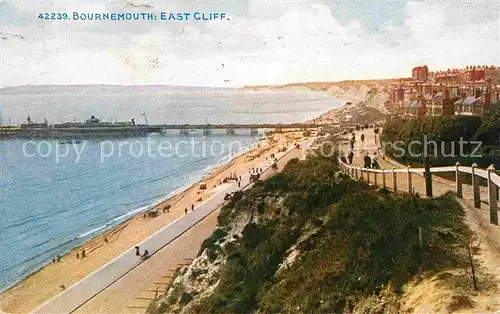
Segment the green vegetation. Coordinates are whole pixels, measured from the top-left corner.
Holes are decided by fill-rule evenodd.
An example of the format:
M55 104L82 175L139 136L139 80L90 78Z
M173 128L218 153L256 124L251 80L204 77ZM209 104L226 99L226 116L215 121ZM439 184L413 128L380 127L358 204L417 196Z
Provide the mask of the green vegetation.
M204 243L201 251L207 250L208 256L225 258L218 273L220 280L211 294L195 301L186 295L181 300L181 290L175 292L176 301L149 307L152 312L172 312L172 303L189 302L190 312L207 313L291 312L326 313L350 311L364 298L383 293L389 286L396 297L401 291L401 287L417 274L427 272L438 272L444 269L467 265L463 250L459 249L460 241L469 237L468 230L463 221L463 210L450 194L434 199L422 199L418 195L394 194L386 190L377 190L361 182L355 181L339 173L335 158L316 157L304 161L292 160L281 173L265 181L258 182L252 189L243 193L222 209L219 219L219 229ZM223 239L243 216L250 217L241 234L222 245Z
M406 153L402 156L398 156L399 152L389 145L384 145L385 153L395 159L403 163L413 165L421 165L423 157L415 156L410 156L408 147L412 141L423 142L423 136L427 135L427 141L435 141L438 145L428 144L429 164L434 165L454 165L457 161L464 165L471 165L476 162L480 167L486 167L493 163L500 168L500 110L498 106L495 112L484 117L468 116L447 116L425 117L414 120L395 120L385 124L381 142L394 143L400 141ZM476 143L463 144L463 157L460 151L460 138L465 142L470 141L478 141L482 143L478 151L473 151L478 147ZM413 145L411 150L417 154L422 152L424 148L419 145Z

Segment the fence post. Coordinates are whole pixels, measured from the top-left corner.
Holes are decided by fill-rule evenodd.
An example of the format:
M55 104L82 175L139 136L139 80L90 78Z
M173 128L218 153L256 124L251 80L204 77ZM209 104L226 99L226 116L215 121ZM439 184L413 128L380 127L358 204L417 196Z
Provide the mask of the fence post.
M431 197L433 196L432 179L432 173L431 173L429 165L426 158L424 175L425 179L425 183L426 195L427 197Z
M410 170L411 167L408 164L407 168L408 182L408 193L412 194L413 190L412 192L412 178Z
M498 192L497 194L496 186L492 180L491 178L491 174L495 172L495 168L493 164L487 168L488 186L488 196L489 200L488 200L490 212L490 223L498 225L499 224L498 219L498 213L497 198Z
M472 171L472 185L473 191L474 207L477 208L481 208L480 192L478 179L475 174L475 168L477 168L477 164L475 163L473 163L471 167Z
M419 244L419 245L422 249L423 245L423 229L420 225L418 228Z
M392 168L393 182L393 189L395 193L397 190L397 174L395 172L395 167Z
M378 184L377 179L377 173L375 169L374 174L374 185L376 188Z
M356 166L355 171L355 178L357 181L358 177L358 170Z
M456 183L456 193L459 198L463 198L462 185L459 169L460 163L457 161L455 165Z
M382 177L383 187L385 190L386 186L386 178L384 170L382 168Z
M366 171L367 182L369 185L370 181L370 173L368 168Z

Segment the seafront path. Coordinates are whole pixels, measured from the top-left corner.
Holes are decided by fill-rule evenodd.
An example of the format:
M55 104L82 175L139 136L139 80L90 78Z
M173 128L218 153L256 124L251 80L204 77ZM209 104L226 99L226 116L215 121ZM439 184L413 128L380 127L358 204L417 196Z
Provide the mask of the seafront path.
M394 189L394 176L396 182L397 190L407 192L411 191L426 196L426 187L425 178L423 174L415 172L411 172L412 169L389 158L384 159L380 155L378 161L380 165L381 169L410 169L410 173L406 171L396 173L395 176L387 174L385 176L386 187L390 189ZM355 142L353 166L358 167L363 167L363 158L367 152L372 157L374 152L380 153L379 147L381 146L379 136L375 135L372 128L362 131L355 131L356 142ZM455 181L450 180L437 176L437 173L432 173L432 186L433 196L437 196L442 195L450 191L455 192L456 188ZM462 183L462 199L473 204L474 196L472 185L464 183ZM370 172L368 176L364 171L363 179L371 184L383 185L381 173ZM479 193L482 205L484 205L488 205L488 186L479 186ZM345 141L342 146L343 153L347 154L350 145ZM365 134L365 142L361 141L361 134ZM478 169L478 171L487 172L483 169ZM348 134L346 139L351 137ZM361 171L359 171L359 176L361 175ZM497 205L498 203L498 194L497 196ZM439 168L434 166L431 168ZM483 207L487 210L487 206ZM448 173L454 172L454 170Z
M156 291L164 290L166 286L165 280L171 275L173 270L195 257L202 243L216 229L218 209L225 203L224 196L240 189L235 182L220 185L212 196L193 210L173 221L143 241L137 244L142 252L147 249L150 254L149 258L145 260L136 255L134 247L130 248L83 279L37 307L32 313L143 313ZM294 148L276 155L278 159L278 172L291 158L301 158L314 139L309 139L301 143L300 148ZM256 167L265 169L263 178L275 172L271 167L273 162L270 158ZM251 187L250 174L246 172L241 181L241 190ZM147 295L141 297L141 293Z
M461 182L461 197L456 197L465 210L466 220L469 226L473 230L477 241L490 248L482 250L484 255L482 259L493 273L498 275L500 280L500 244L500 226L492 221L493 211L499 216L499 193L498 188L489 190L488 186L478 186L476 192L476 201L474 201L474 191L472 185ZM355 154L353 165L345 165L344 168L349 175L354 178L360 178L371 185L383 187L385 178L385 187L393 191L395 186L397 191L417 193L426 198L426 182L424 174L408 171L408 167L388 158L382 159L380 155L378 159L381 168L386 170L399 169L406 170L401 172L383 174L372 172L368 173L364 172L362 177L359 168L363 166L363 158L367 151L371 156L375 152L379 153L380 141L379 136L376 141L372 127L367 130L355 132L356 142L354 150ZM432 186L433 198L450 192L457 192L456 182L439 176L432 172ZM340 148L347 154L349 147L348 140L352 135L347 135L346 140ZM498 186L499 172L490 170L490 174L495 173L492 177L495 185ZM489 172L483 169L476 169L483 175ZM361 134L365 134L365 142L361 143ZM462 175L470 167L459 167L463 169ZM352 166L358 168L355 172ZM447 172L454 174L455 171ZM431 167L436 169L440 167Z

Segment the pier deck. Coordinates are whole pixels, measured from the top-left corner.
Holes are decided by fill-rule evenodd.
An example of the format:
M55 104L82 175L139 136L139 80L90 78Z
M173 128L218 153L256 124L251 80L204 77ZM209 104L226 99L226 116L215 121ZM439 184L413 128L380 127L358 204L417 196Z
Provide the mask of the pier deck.
M0 128L0 138L83 138L106 137L122 137L145 136L151 133L167 133L168 130L179 130L181 135L188 135L191 130L202 130L204 135L210 135L212 130L218 130L225 129L227 134L234 135L236 130L246 129L249 130L251 135L256 135L259 129L273 129L279 132L285 129L299 129L303 130L322 127L331 127L331 125L306 123L289 123L285 124L275 123L259 123L257 124L169 124L147 125L129 125L125 126L119 125L115 126L111 125L102 126L96 125L87 126L87 125L65 127L61 125L41 127L35 126Z

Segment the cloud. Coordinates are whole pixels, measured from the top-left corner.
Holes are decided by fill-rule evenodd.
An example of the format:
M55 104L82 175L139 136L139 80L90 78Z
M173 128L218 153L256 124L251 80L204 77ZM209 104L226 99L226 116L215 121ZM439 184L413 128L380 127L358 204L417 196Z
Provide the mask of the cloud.
M310 80L317 81L408 76L412 65L428 64L432 70L474 64L499 64L498 3L494 1L470 2L434 2L412 1L395 5L378 7L374 14L358 14L366 11L365 3L352 3L344 10L337 10L327 2L311 1L290 2L230 1L195 3L176 1L157 2L116 0L103 2L92 1L77 5L73 2L35 3L31 2L0 2L2 40L1 52L2 72L0 86L32 84L165 84L215 86L239 86L247 84L268 84ZM226 12L230 20L205 22L195 21L108 22L98 21L44 21L36 18L40 12L74 12Z

